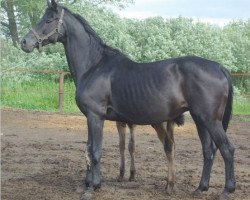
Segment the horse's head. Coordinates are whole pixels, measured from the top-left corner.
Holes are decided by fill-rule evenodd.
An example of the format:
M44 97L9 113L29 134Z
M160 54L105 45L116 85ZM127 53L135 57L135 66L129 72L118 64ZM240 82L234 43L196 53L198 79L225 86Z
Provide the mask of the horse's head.
M40 52L43 45L44 46L51 43L55 43L58 41L62 42L66 34L65 35L65 30L63 25L64 9L55 2L55 0L47 0L48 6L43 16L40 21L29 33L25 35L21 41L21 48L26 52L32 52L34 48L38 48Z

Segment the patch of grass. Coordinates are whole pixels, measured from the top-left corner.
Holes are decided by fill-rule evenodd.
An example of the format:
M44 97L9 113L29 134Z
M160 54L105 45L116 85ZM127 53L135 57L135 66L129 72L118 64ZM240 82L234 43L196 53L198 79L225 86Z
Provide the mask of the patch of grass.
M234 100L233 109L233 114L236 115L250 115L250 100L246 99L236 100L238 99Z
M1 107L21 108L31 110L39 110L50 111L54 112L58 111L58 82L53 80L38 79L30 81L23 81L19 83L13 81L9 79L6 79L1 81ZM73 83L69 81L65 81L64 88L63 112L80 112L76 105L74 96L75 92L75 88Z

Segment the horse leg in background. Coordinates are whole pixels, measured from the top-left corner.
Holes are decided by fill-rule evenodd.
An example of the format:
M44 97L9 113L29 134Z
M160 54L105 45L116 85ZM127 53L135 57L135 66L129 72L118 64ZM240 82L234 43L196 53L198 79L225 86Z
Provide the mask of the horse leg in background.
M203 153L204 162L203 167L202 175L198 188L194 191L193 195L196 196L200 195L202 191L207 191L209 187L210 175L213 163L217 149L216 145L215 144L211 138L205 126L200 123L199 120L194 117L193 118L196 125L199 137L201 141Z
M120 173L117 180L120 182L123 180L125 171L125 141L126 127L126 123L120 122L116 122L117 129L119 134L119 146L121 159L120 162Z
M164 147L164 150L166 154L168 162L168 173L166 190L168 194L172 194L174 192L175 188L175 148L173 132L174 128L174 122L172 121L168 121L167 126L167 131L164 123L152 125L152 126L155 130L156 131L158 136Z
M129 141L128 148L131 158L130 174L129 181L134 181L135 179L136 170L135 167L134 153L135 147L134 132L135 125L129 124L128 124L130 131L130 137Z

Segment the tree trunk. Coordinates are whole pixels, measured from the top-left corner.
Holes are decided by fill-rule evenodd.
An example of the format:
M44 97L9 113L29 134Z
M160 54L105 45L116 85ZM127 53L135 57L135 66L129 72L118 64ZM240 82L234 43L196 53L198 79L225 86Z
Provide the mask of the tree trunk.
M8 20L8 26L7 26L10 32L10 35L14 46L17 47L18 44L19 46L19 40L17 28L16 17L15 18L14 4L13 0L3 0L1 3L1 5L5 10L7 14Z

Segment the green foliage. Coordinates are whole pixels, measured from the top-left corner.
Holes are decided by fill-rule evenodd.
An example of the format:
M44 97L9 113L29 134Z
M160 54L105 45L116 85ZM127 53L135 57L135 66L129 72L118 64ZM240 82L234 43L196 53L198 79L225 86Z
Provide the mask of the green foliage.
M236 115L250 115L250 101L244 100L246 101L237 102L239 101L234 101L233 110L233 114Z
M125 7L129 4L134 3L134 0L83 0L79 1L82 2L86 4L87 3L88 3L98 6L108 5L115 6L120 8L124 8ZM77 2L76 0L75 2Z
M237 66L235 71L242 71L240 72L250 71L250 20L244 22L243 21L233 22L228 25L224 28L225 37L230 41L231 41L231 51L234 58L235 58L233 62L234 65Z
M59 71L68 70L66 58L62 50L61 45L49 46L46 48L44 48L44 52L40 53L36 50L32 53L28 54L24 52L20 49L13 46L9 43L1 39L1 71L0 75L1 79L10 78L10 77L14 80L20 82L30 80L31 78L35 78L42 75L29 73L27 72L31 70L33 71L36 70L42 71L40 70L48 70Z
M234 97L233 110L233 114L240 115L250 115L250 100L242 96L241 92L238 88L234 87Z
M20 49L14 47L8 43L4 41L2 41L1 48L1 67L6 68L25 68L42 70L49 69L58 70L67 69L67 66L65 57L61 47L60 47L60 51L57 50L59 47L55 47L54 51L52 46L48 46L48 48L46 48L44 52L40 53L39 54L37 50L32 53L28 54L24 52Z

